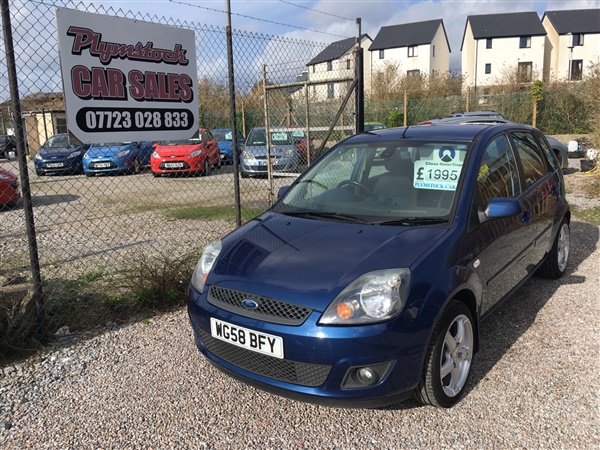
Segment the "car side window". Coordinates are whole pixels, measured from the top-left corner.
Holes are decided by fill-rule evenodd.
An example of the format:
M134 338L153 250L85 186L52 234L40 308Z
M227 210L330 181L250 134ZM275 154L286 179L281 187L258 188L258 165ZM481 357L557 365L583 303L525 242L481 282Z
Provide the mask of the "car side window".
M516 197L520 192L518 172L514 156L511 149L506 135L502 134L492 139L487 145L481 158L478 174L478 178L477 182L479 193L479 199L482 206L487 204L491 198L498 197Z
M539 133L534 133L540 146L546 155L546 159L550 162L553 170L558 170L560 166L559 167L559 162L556 156L544 137Z
M533 185L545 175L547 171L542 152L532 133L528 132L512 132L511 137L521 163L523 171L523 178L525 185L525 189Z

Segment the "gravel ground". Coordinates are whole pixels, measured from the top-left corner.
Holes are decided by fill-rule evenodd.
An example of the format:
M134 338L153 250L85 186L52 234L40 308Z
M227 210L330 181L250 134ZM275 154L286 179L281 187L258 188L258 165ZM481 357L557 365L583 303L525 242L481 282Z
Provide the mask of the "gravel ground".
M373 410L328 408L292 401L265 393L228 378L209 365L194 346L192 332L183 309L145 321L108 327L100 331L67 336L35 357L0 368L0 449L110 449L134 448L281 449L306 448L358 449L439 448L562 448L595 449L600 447L600 341L600 316L598 296L600 285L600 228L576 220L572 224L571 262L567 274L560 280L532 279L483 325L481 346L464 399L451 410L423 407L411 400L392 408Z

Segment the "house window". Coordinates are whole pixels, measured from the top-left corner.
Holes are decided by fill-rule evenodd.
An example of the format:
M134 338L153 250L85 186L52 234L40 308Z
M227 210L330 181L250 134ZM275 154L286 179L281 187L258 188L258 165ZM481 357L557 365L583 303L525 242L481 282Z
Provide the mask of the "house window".
M491 74L491 63L486 63L485 66L485 74Z
M419 76L420 75L420 71L417 69L415 70L411 70L407 71L407 77Z
M486 49L492 49L492 40L491 38L487 38L486 41Z
M531 82L532 80L532 63L530 62L520 62L519 64L518 62L517 74L517 78L518 82L524 83L525 82Z
M531 36L522 36L524 37L520 37L519 48L530 48L531 46Z
M380 49L379 52L379 59L384 59L384 49Z
M582 80L583 64L583 60L572 60L571 62L570 79L572 81L577 81Z
M351 63L350 59L347 59L346 62L346 69L350 70L351 68Z
M67 125L66 118L64 117L55 117L55 129L57 134L62 133L67 133Z
M578 46L583 46L584 44L584 35L582 34L573 34L572 37L572 45L573 47Z
M417 47L418 46L409 46L408 49L408 57L414 57L418 56Z
M433 45L432 48L432 57L435 57L435 45Z
M333 99L334 97L334 85L335 84L331 83L327 85L327 98L329 99Z
M316 71L316 64L312 66L313 72L314 74Z
M327 71L332 71L332 61L328 61L327 64Z

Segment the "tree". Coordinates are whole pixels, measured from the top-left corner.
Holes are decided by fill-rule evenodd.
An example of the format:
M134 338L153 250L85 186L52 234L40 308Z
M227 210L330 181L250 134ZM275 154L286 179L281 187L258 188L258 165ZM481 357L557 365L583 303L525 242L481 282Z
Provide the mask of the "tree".
M540 80L535 80L532 85L530 92L531 97L533 106L533 111L532 126L536 127L537 115L537 107L539 102L543 99L544 83Z

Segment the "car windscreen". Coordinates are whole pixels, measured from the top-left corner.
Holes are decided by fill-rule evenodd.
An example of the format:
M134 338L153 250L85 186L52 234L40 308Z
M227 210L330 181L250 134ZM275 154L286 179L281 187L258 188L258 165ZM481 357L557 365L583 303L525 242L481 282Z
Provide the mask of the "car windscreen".
M68 137L67 135L54 135L48 139L44 145L44 147L48 148L53 147L60 147L64 148L68 146L69 146L69 142Z
M214 137L217 141L232 141L232 132L230 131L214 131L213 129L212 133Z
M288 131L270 130L270 136L271 144L276 145L290 145L301 139L306 137L305 131ZM253 129L250 133L246 142L246 146L262 146L266 145L266 131L263 129Z
M306 213L347 215L370 223L392 223L396 220L405 219L449 218L469 146L469 142L397 141L388 142L344 143L335 147L301 177L273 207L274 211L286 214L298 214Z

